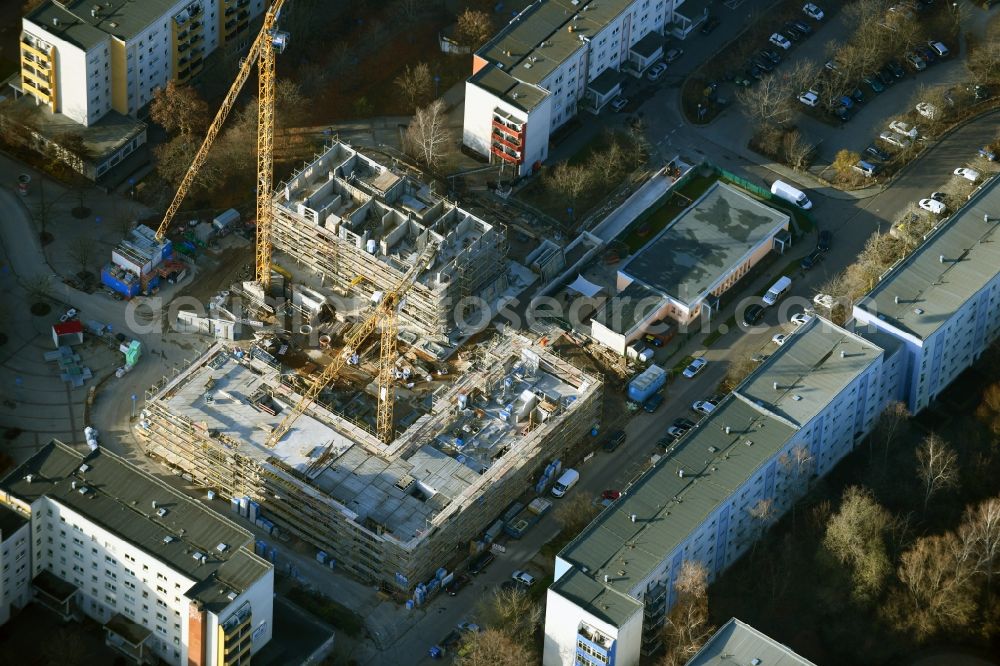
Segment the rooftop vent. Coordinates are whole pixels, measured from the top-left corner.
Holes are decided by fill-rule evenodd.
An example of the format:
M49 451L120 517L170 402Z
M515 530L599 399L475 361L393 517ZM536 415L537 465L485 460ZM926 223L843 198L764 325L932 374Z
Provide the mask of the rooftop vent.
M724 430L727 435L730 434L731 434L731 427L729 426L725 426Z
M88 465L89 464L84 463L79 466L78 471L79 473L84 474L92 468Z
M24 478L27 483L30 484L33 482L34 478L33 474L27 474Z
M172 535L167 535L163 537L162 542L165 544L173 543L176 539L177 538Z
M779 387L779 386L778 382L773 382L773 390L777 391Z
M753 445L753 441L748 439L744 441L744 444L749 447Z
M609 581L609 577L606 573L603 578L604 579L604 583L608 583Z
M165 517L169 511L165 508L161 507L156 510L156 515L161 518Z
M119 24L116 22L113 21L109 23L109 26L114 29L115 28L117 28Z
M216 550L221 553L223 553L227 551L229 547L228 544L224 543L225 542L221 542L216 546Z
M914 313L918 315L920 315L924 314L924 310L923 309L918 307L914 309Z
M192 555L192 559L199 560L201 560L204 556L205 555L201 552L196 550Z
M637 518L637 515L633 513L633 514L630 515L630 521L633 523L635 523Z
M939 255L939 262L943 264L945 261L945 257L942 253L942 255Z
M802 396L797 394L795 395L793 395L792 398L795 401L800 401L802 400Z
M846 356L846 352L845 350L841 350L840 353L840 358L845 358Z
M81 486L76 490L82 495L86 495L90 492L90 488L86 486Z
M753 658L750 662L752 666L760 666L761 662L762 664L761 659L757 658Z
M681 469L679 469L678 474L679 478L684 478L684 473L685 475L683 468Z
M58 17L53 17L52 20L52 24L54 27L58 27L60 24Z
M237 597L238 595L234 592L230 591L227 595L227 597L230 601L234 601Z
M900 300L898 294L897 296L894 296L894 303L898 305Z

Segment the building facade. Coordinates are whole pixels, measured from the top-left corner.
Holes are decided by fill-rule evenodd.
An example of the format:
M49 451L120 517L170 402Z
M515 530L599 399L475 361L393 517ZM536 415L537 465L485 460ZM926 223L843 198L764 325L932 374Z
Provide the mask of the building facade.
M251 42L250 21L264 11L264 0L113 0L97 3L80 0L48 0L22 19L20 90L54 113L61 113L80 125L91 126L111 111L133 117L152 100L154 91L172 79L185 84L201 71L206 56L219 47L244 48Z
M776 641L760 631L736 618L732 618L722 626L688 662L685 666L730 666L735 663L740 664L779 666L816 666L812 662L802 657L784 645Z
M180 666L220 666L245 663L271 639L273 624L273 567L254 553L252 534L109 452L100 449L83 454L55 440L0 482L0 503L30 523L29 560L32 598L66 619L86 615L104 626L107 644L137 663L157 661Z
M29 602L31 598L30 522L17 512L0 505L0 568L2 568L0 594L0 626L4 623L15 613Z
M906 348L907 366L904 398L912 414L921 411L964 370L969 367L1000 336L1000 244L1000 179L994 178L978 189L964 206L934 231L921 246L882 276L877 284L853 309L856 330L881 331L899 340Z
M473 55L473 72L466 85L463 143L472 150L511 167L517 175L528 175L546 159L550 135L577 114L580 107L597 113L621 92L622 75L631 74L639 76L662 56L662 33L680 2L670 0L536 0Z
M695 560L706 566L710 581L741 556L769 525L806 492L814 476L823 476L873 428L886 403L897 395L904 360L900 345L887 336L878 337L887 348L814 316L674 447L556 557L554 584L548 589L543 663L549 666L577 664L631 666L660 649L663 623L674 598L676 577L684 561Z

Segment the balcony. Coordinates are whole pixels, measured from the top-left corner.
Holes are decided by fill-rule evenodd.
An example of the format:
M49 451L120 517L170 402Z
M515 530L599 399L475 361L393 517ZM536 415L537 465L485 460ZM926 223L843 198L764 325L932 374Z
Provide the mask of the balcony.
M505 134L518 137L519 139L523 139L524 132L523 127L519 128L513 128L497 119L495 117L492 121L492 125L494 129L499 130Z
M512 141L498 132L493 132L491 137L495 145L498 143L517 152L522 151L523 145L521 142Z

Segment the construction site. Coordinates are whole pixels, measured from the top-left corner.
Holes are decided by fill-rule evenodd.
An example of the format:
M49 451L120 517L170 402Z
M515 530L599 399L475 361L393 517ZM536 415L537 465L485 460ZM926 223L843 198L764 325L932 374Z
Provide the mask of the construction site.
M519 336L507 334L476 346L457 360L449 382L420 376L397 391L395 409L402 432L394 440L382 441L365 423L375 410L375 399L365 388L373 382L355 367L339 375L350 387L325 390L276 443L270 436L300 398L296 377L256 344L244 347L216 345L189 368L151 388L137 429L144 437L147 452L224 496L253 499L278 529L312 544L339 569L390 591L408 593L446 567L486 546L482 532L513 502L539 483L548 465L587 434L598 418L603 382Z
M402 328L412 327L417 335L451 346L473 331L465 323L484 325L498 308L497 302L510 287L505 228L491 225L434 193L432 187L406 174L376 162L343 143L335 142L313 161L276 188L271 219L271 241L274 248L336 290L372 300L398 282L429 246L433 248L415 276L399 314Z

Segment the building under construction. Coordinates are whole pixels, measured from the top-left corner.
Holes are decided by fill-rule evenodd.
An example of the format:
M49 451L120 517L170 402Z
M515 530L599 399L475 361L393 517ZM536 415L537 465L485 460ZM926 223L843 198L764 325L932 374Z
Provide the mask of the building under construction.
M456 338L462 322L486 322L479 311L495 303L508 287L505 229L490 224L435 194L428 185L370 159L339 141L277 188L273 201L272 246L323 279L327 287L369 298L396 285L429 242L438 248L409 290L401 314L401 325L412 326L421 334L443 341Z
M396 411L402 433L385 444L358 419L359 405L372 399L361 387L352 394L322 395L272 448L267 437L300 397L290 374L258 347L240 348L216 345L181 374L150 389L140 423L148 452L191 475L196 481L232 498L250 497L279 529L312 543L336 563L337 568L390 590L409 591L464 552L506 507L536 483L546 466L587 433L598 417L602 381L522 338L508 334L468 355L454 383L418 381L409 391L397 390ZM420 394L421 382L430 389Z

